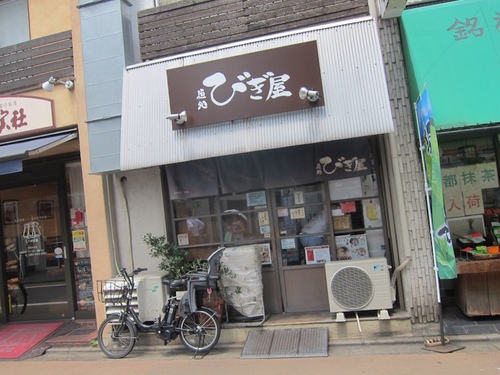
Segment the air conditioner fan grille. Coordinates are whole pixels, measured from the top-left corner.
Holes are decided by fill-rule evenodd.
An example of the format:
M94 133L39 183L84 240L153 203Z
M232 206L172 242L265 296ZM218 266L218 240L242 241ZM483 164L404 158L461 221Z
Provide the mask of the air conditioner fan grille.
M348 310L359 310L369 304L374 294L374 288L373 283L368 273L364 270L358 267L351 266L347 266L340 269L333 275L331 282L331 290L332 296L338 305Z

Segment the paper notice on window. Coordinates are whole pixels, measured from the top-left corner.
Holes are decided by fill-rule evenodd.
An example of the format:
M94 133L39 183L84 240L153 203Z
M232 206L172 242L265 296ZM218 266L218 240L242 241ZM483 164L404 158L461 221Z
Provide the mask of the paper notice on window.
M84 251L87 249L86 245L86 241L85 230L76 230L72 231L73 251Z
M295 239L293 238L289 238L291 239L281 239L281 248L284 249L294 249L296 246Z
M179 234L177 235L178 239L178 243L180 247L181 246L189 245L189 238L188 234Z
M278 209L278 217L286 217L290 214L289 213L287 208L280 208L282 209Z
M296 191L298 192L294 192L294 201L296 205L303 204L304 204L304 195L302 191Z
M356 177L354 178L350 178L338 180L333 180L328 182L330 195L330 200L344 200L362 197L363 195L362 186L360 177Z
M261 211L263 212L258 212L259 227L260 226L264 226L269 225L269 216L267 211Z
M365 228L380 227L382 226L382 221L380 203L378 198L374 198L372 199L367 199L362 201L363 209L364 223Z
M305 209L303 208L297 208L293 209L290 209L290 218L293 219L301 219L305 218Z
M484 214L484 209L483 198L481 189L473 188L467 188L462 191L463 195L465 214L467 216L471 215Z

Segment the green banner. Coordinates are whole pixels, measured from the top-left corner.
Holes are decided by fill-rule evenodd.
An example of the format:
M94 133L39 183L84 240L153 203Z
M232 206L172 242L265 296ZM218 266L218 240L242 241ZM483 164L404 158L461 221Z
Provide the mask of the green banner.
M427 90L425 88L416 105L417 118L422 150L425 160L425 165L427 184L431 189L431 211L434 247L436 261L438 268L438 274L440 279L453 279L457 277L456 261L452 244L451 236L445 215L440 164L439 159L439 153L435 126L434 126L432 109Z

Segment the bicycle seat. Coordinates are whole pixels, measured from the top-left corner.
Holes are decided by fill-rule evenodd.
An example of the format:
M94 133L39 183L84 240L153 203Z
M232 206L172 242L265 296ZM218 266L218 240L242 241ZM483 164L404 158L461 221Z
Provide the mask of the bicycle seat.
M207 258L208 267L207 271L199 272L194 273L186 275L187 281L187 292L186 297L187 299L189 294L189 307L192 312L197 310L196 301L196 290L205 290L208 288L215 288L217 285L217 281L218 277L217 273L218 269L218 265L222 256L223 252L225 248L219 248L212 254Z
M186 280L182 279L172 280L163 279L162 282L163 284L168 286L170 290L171 293L175 293L178 290L182 288L186 285Z

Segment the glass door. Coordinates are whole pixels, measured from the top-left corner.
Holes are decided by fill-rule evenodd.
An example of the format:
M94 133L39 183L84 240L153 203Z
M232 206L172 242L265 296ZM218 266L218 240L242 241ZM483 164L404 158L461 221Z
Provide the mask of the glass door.
M334 250L332 246L331 225L329 212L326 202L325 183L316 183L308 185L291 186L274 190L275 202L274 214L278 225L278 253L282 256L278 256L279 273L284 304L284 312L328 311L328 300L324 263L334 259Z
M4 256L8 287L6 302L8 321L62 318L72 316L72 303L67 300L71 297L71 285L67 277L69 265L63 240L62 221L60 211L58 186L56 182L50 182L9 189L0 190L0 197L2 204L2 227Z

